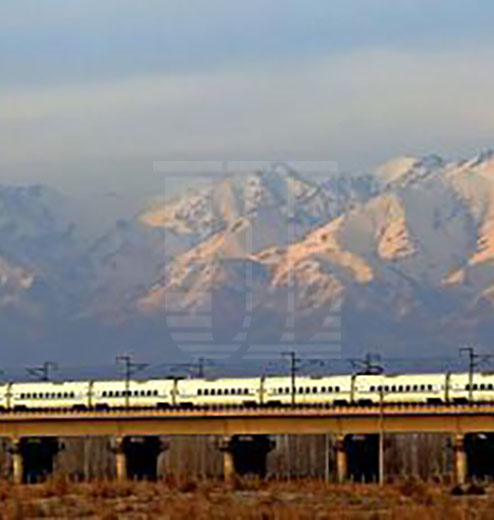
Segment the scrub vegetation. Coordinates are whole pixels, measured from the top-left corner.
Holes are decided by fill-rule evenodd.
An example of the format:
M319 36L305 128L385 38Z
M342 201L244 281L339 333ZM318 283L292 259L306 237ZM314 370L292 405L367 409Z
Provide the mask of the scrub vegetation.
M452 520L469 518L490 519L494 513L494 497L489 488L466 487L467 494L457 495L448 487L409 480L384 486L357 484L336 485L313 479L281 481L237 480L228 486L214 479L198 480L187 477L169 477L156 483L140 482L119 483L108 481L97 481L82 484L73 483L63 476L59 475L44 484L28 486L13 486L6 482L0 482L0 519L81 518L110 520L137 519L241 519L283 520L302 519L363 519L438 520L446 518Z

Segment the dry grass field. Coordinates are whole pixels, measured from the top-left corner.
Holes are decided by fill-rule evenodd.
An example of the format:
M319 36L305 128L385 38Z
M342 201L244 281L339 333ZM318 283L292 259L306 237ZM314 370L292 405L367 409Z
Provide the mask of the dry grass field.
M155 483L119 483L103 481L86 484L73 484L60 476L47 483L33 486L12 486L5 482L0 483L0 518L7 520L47 518L54 519L74 518L111 520L184 519L192 520L211 519L227 520L240 519L282 520L309 519L359 519L439 520L490 519L494 517L494 494L453 496L451 490L437 485L427 485L416 481L384 486L353 484L335 485L313 480L282 482L239 481L229 487L216 481L196 481L185 478L171 478Z

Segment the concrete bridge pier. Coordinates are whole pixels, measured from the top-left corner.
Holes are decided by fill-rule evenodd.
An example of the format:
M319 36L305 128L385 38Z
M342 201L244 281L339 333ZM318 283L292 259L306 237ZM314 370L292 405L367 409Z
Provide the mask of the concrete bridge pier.
M31 438L25 437L12 439L11 444L10 451L12 463L12 476L13 482L17 484L28 483L36 483L44 480L53 473L55 456L64 448L55 437L45 437Z
M335 442L336 460L336 473L338 483L343 483L347 479L348 473L348 467L347 452L345 442L345 435L338 435Z
M20 444L20 439L13 439L10 446L9 451L11 456L12 464L12 479L14 484L22 484L24 477L24 467Z
M456 484L461 485L465 484L467 480L468 471L467 456L465 445L465 435L461 434L457 434L454 438L453 448L454 450L454 460L455 478Z
M227 483L231 483L236 476L255 475L261 478L265 478L267 465L267 454L275 448L275 442L271 440L265 435L235 435L233 436L224 436L220 443L219 448L224 453L224 478Z
M114 441L114 443L112 446L112 450L115 455L115 473L117 481L121 482L127 480L127 463L125 451L124 441L124 437L120 436L117 436Z
M114 443L113 450L115 454L115 459L116 477L118 481L133 480L147 480L152 481L157 480L158 468L158 458L161 452L168 449L168 445L161 440L159 436L139 436L125 437L121 436L116 438Z

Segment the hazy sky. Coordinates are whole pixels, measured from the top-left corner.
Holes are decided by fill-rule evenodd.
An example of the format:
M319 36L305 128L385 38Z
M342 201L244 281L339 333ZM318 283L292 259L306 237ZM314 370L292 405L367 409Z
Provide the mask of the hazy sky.
M489 0L165 0L3 0L0 4L0 181L47 181L75 191L94 186L106 197L141 195L157 183L157 175L152 172L153 159L265 159L336 160L342 169L368 166L395 155L438 153L449 155L467 155L493 144L494 126L494 30L494 3Z

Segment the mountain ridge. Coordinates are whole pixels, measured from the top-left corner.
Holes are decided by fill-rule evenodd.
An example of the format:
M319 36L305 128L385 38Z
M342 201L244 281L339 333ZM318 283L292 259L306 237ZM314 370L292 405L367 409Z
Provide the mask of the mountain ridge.
M97 345L111 356L124 342L137 341L143 351L186 357L194 354L180 350L171 316L182 316L182 337L202 313L211 313L212 345L231 342L243 331L244 342L261 345L281 342L287 322L300 345L319 339L327 315L337 313L340 329L333 334L345 354L376 345L394 355L400 352L445 352L462 342L487 343L494 329L494 152L485 151L467 160L447 161L437 156L396 158L368 173L353 177L335 176L315 182L281 164L268 170L225 176L169 199L156 200L133 219L121 220L90 244L79 238L77 222L70 221L62 210L63 202L56 193L41 186L29 188L0 187L0 306L5 312L0 319L9 341L24 353L39 349L77 358L84 343Z

